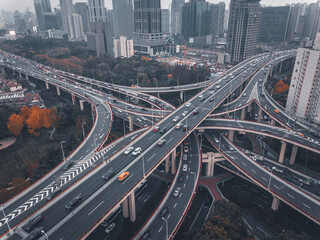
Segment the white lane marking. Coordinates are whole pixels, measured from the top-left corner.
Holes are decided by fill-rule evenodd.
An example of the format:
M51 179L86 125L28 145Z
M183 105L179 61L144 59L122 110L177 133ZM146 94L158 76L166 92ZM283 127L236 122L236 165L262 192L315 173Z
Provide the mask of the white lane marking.
M257 229L258 229L266 235L269 236L271 236L267 233L262 229L258 226L257 225Z
M168 143L173 139L171 138L166 142Z
M170 213L167 218L168 221L171 215Z
M100 202L91 212L89 212L88 216L92 214L90 213L92 213L105 201Z
M159 232L162 230L163 226L161 226L158 231Z
M102 135L98 138L100 139L104 136ZM102 129L101 130L102 132Z
M109 115L107 115L107 120L109 117Z
M186 179L188 179L188 175L187 174Z
M265 179L263 180L268 181L266 178L262 177L262 179Z
M154 153L151 157L147 159L147 162L152 159L155 155L157 153Z
M186 184L184 184L183 188L185 188Z
M85 152L87 153L89 150L89 149Z
M255 173L257 172L252 169L251 170L251 171Z
M287 195L294 199L296 198L288 193Z
M245 163L241 162L244 166L247 166Z
M134 174L132 174L121 184L125 184Z
M272 185L278 189L280 189L280 187L276 185Z
M174 209L177 205L177 204L176 202L174 205Z
M303 203L304 206L310 209L311 208L307 205Z

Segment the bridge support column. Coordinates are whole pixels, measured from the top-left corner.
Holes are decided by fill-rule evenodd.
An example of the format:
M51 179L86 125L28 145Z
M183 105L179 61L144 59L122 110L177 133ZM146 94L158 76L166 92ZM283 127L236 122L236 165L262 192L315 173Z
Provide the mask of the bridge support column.
M275 125L275 121L272 117L271 122L270 124L272 125Z
M1 67L1 74L4 78L6 75L5 68L3 67Z
M257 122L261 123L259 122L261 122L262 113L262 109L260 108L258 109L258 113Z
M291 154L290 159L290 164L294 164L295 162L296 157L297 153L298 147L297 145L293 145Z
M165 160L165 172L168 173L169 173L170 169L170 156L168 156Z
M284 160L285 153L287 144L287 142L281 141L281 143L282 143L280 152L279 157L279 163L280 163L282 164Z
M135 197L134 190L128 197L129 203L130 219L131 222L135 222L136 218L136 212L135 201Z
M277 197L273 196L272 206L271 207L273 211L274 209L274 211L278 210L280 201Z
M171 154L171 174L175 174L176 172L176 150L175 148Z
M75 105L75 99L76 101L75 96L73 93L71 94L72 100L73 105Z
M49 87L49 83L47 82L45 82L46 88L48 91Z
M60 94L60 90L59 86L56 86L57 95L60 96L61 92Z
M180 98L182 104L184 101L184 91L180 91Z
M233 142L234 136L234 130L228 130L228 139L232 142Z
M29 80L29 77L26 73L25 76L26 80Z
M83 111L84 109L84 108L83 104L84 100L79 100L80 106L80 110Z
M129 114L129 118L128 116L129 122L129 131L132 132L134 128L133 127L133 118L132 114Z
M247 108L242 108L241 111L241 115L240 119L243 120L245 119L246 109Z
M128 218L129 216L129 211L128 198L124 198L126 199L122 202L122 206L123 216L124 218Z
M22 79L22 76L21 72L17 72L19 73L19 78Z

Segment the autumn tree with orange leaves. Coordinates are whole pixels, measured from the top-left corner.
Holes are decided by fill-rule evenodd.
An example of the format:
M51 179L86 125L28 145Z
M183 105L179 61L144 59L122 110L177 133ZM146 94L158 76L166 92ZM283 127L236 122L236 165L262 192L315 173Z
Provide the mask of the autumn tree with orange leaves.
M24 124L24 120L23 119L20 115L13 113L9 118L7 125L10 132L11 133L16 136L18 136L21 132L23 128Z

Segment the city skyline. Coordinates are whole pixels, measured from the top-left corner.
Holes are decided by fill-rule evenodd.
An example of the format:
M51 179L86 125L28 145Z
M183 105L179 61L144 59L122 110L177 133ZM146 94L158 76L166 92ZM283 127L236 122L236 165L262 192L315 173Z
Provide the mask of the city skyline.
M33 12L35 12L34 7L33 0L12 0L10 1L2 2L0 6L0 9L3 9L12 11L16 10L20 11L24 11L26 7L30 7L28 8ZM287 4L300 3L305 3L309 4L318 2L315 0L306 0L302 1L294 0L284 0L280 2L276 0L263 0L259 3L262 5L269 6L282 6ZM171 0L161 0L161 8L169 8L170 3L171 5ZM228 10L229 6L230 0L225 1L217 0L207 0L207 2L214 3L225 2ZM112 9L112 0L105 0L105 5L108 9ZM52 9L58 6L58 4L59 0L50 0L52 8ZM89 2L86 0L73 0L73 3L82 2Z

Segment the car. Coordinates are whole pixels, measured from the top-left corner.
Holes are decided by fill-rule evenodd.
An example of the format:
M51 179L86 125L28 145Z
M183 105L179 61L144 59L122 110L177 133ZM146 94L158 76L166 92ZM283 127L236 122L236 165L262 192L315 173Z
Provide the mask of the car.
M183 154L182 158L184 161L187 160L187 154Z
M265 95L263 92L259 94L262 96L263 98Z
M183 125L182 129L183 131L187 131L188 127L188 125Z
M139 122L143 121L139 118L137 118L137 121Z
M158 125L156 125L154 126L152 131L154 132L158 132L160 130L160 126Z
M182 114L182 116L186 116L188 113L188 111L184 111Z
M173 192L173 196L176 197L178 196L181 190L181 188L180 187L176 187L174 191Z
M141 238L141 240L151 240L152 232L152 230L147 230L143 235Z
M42 227L40 227L35 229L25 238L23 239L26 240L31 240L36 239L43 234L43 232L44 228Z
M163 128L159 131L161 133L159 134L164 134L167 130L165 127Z
M201 102L205 101L206 99L205 98L201 98L200 101Z
M24 230L29 231L40 222L44 219L44 216L40 214L40 215L37 216L28 222L23 228Z
M191 106L191 103L189 102L184 105L188 108Z
M189 149L188 150L188 146L184 146L183 150L185 150L183 151L187 153Z
M274 109L275 114L276 113L280 113L280 112L278 109Z
M123 172L118 176L118 181L122 181L128 177L130 173L127 171Z
M187 164L183 164L182 169L183 172L186 172L188 168L188 165Z
M201 94L198 96L200 99L204 98L203 94Z
M101 224L101 226L106 227L108 224L108 220L106 219L105 218Z
M180 175L178 179L178 182L183 182L184 178L184 175Z
M234 151L235 150L232 146L228 145L229 152L230 151Z
M140 147L136 148L132 153L132 155L134 155L135 156L140 154L142 150Z
M143 108L140 109L143 111L147 111L147 109Z
M182 123L178 123L175 128L179 130L182 126Z
M214 102L215 98L213 97L211 97L210 100L210 102Z
M176 116L173 120L173 122L177 122L179 120L179 116Z
M218 85L217 84L216 89L220 89L220 87L222 86Z
M126 155L130 154L133 150L134 148L131 146L127 148L126 149L124 152L125 156Z
M77 205L77 204L81 202L82 199L81 198L79 194L78 196L77 196L70 201L65 205L65 208L69 210L70 209Z
M116 226L115 223L112 223L106 228L105 233L107 233L107 234L111 232L114 228Z
M58 188L56 189L49 194L46 198L47 201L49 201L59 194L61 191L61 190L62 189Z
M117 100L115 99L112 100L113 103L117 103Z
M245 93L244 92L243 97L246 97L248 95Z
M218 138L214 137L214 139L215 143L219 143L220 142Z
M143 116L140 118L145 121L148 120Z
M183 145L184 144L185 145L189 145L189 142L188 141L184 141Z
M199 110L194 110L193 113L193 115L198 115L199 114Z
M164 217L168 214L169 210L169 207L165 206L167 207L163 207L159 213L159 215L162 219Z
M72 166L73 162L71 161L67 161L63 167L63 170L67 170Z
M114 170L109 170L107 173L102 176L102 179L107 180L108 180L115 174Z
M166 142L166 140L164 139L162 139L158 141L157 145L160 146L164 145Z
M262 85L260 83L259 87L262 88Z

